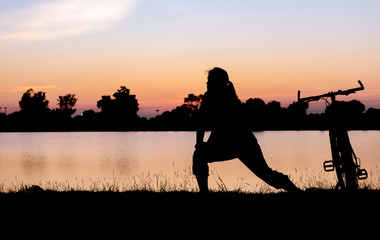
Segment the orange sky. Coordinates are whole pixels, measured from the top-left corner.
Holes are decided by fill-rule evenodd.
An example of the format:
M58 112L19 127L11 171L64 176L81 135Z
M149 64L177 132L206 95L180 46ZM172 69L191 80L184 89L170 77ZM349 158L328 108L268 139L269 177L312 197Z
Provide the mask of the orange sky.
M126 85L139 100L141 113L155 109L167 110L181 104L187 93L201 94L205 91L206 71L216 66L226 69L235 85L239 97L244 100L251 97L260 97L266 101L277 100L286 106L296 99L297 91L301 90L301 95L319 94L327 91L355 87L360 78L367 89L354 97L369 106L380 107L380 32L378 27L380 6L379 1L345 1L341 0L317 1L170 1L127 1L115 0L105 1L65 1L21 1L0 11L0 53L0 105L16 109L23 92L30 88L46 91L50 109L55 107L57 96L74 92L79 99L77 106L79 111L96 107L96 102L104 95L111 95L122 85Z

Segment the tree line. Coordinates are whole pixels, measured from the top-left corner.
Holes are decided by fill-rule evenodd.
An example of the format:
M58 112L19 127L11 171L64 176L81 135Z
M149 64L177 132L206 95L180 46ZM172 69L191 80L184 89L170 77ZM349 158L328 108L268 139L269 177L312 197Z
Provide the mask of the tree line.
M150 119L138 116L139 105L136 95L131 94L130 89L122 86L112 95L103 96L97 102L98 112L87 110L78 116L73 116L76 111L75 106L78 100L75 94L70 93L57 97L57 108L49 109L49 102L46 97L46 93L41 91L35 92L32 88L26 91L19 102L20 110L8 115L0 112L0 131L108 131L131 130L167 131L196 130L199 113L199 107L202 101L203 95L188 94L184 99L184 103L170 111L166 111ZM331 117L329 113L307 114L308 104L294 102L287 107L282 107L280 102L274 100L266 103L261 98L250 98L241 104L244 121L253 131L268 130L327 130L331 124ZM366 110L364 104L356 100L346 102L339 102L340 115L345 117L343 122L348 129L380 129L380 109L370 108ZM224 104L221 98L220 104Z

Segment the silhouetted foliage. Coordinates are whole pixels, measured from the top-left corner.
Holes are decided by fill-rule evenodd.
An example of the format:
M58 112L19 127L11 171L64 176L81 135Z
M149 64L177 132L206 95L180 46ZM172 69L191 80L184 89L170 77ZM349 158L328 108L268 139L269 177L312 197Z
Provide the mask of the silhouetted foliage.
M188 97L184 97L184 104L175 108L171 111L166 111L161 114L150 120L148 124L149 128L159 130L195 130L195 118L198 112L198 109L203 97L202 93L201 95L188 94Z
M152 119L140 118L137 114L139 107L138 100L125 86L121 86L112 96L104 96L96 103L101 112L90 110L84 111L81 115L73 116L76 111L75 106L78 100L75 94L68 94L58 97L57 101L58 108L51 110L45 92L34 92L32 88L23 93L19 104L21 110L8 115L0 114L0 131L11 131L76 130L195 130L201 102L204 97L203 95L188 94L184 99L183 104L170 111L166 111ZM345 122L349 129L380 129L380 109L370 108L365 112L365 106L360 102L355 100L347 102L336 102L334 106L327 108L326 113L312 114L307 114L308 103L294 102L287 107L282 107L280 102L276 101L265 102L259 98L251 98L240 104L245 123L253 130L304 130L308 129L325 130L329 129L329 113L332 107L339 108L336 112ZM225 107L222 99L216 103L220 106L218 111L222 112Z
M97 115L97 113L93 110L87 110L82 113L83 118L88 120L95 119Z
M199 107L203 97L203 95L201 94L197 96L193 94L188 94L188 98L187 96L184 100L184 103L189 107L194 109L195 110L199 109Z
M64 111L65 110L72 110L75 105L78 99L75 96L75 94L67 94L63 96L59 96L59 98L57 99L59 107L59 109Z
M44 92L36 92L35 93L33 89L28 89L23 95L20 101L19 100L19 105L21 109L21 112L25 118L32 119L36 119L45 117L48 112L50 111L48 107L49 102L46 98L46 93Z
M310 105L306 102L294 102L288 106L288 110L290 114L296 117L300 117L302 118L306 116L307 110L309 106Z
M303 124L306 122L307 122L307 109L309 106L310 105L306 102L293 102L293 103L289 105L287 109L288 113L288 122L287 124L289 128L296 129L301 129Z
M364 117L365 121L365 123L364 129L379 129L380 121L380 109L370 108L365 112Z
M76 110L72 108L74 107L77 100L74 93L61 96L57 99L59 108L57 108L52 110L48 108L49 102L46 98L46 93L41 91L35 93L33 89L28 89L22 96L19 102L20 108L21 110L8 115L3 121L4 126L2 126L2 130L19 131L24 131L65 130L69 130L73 128L71 116Z
M51 112L55 115L53 116L55 119L59 119L59 121L65 119L65 120L70 119L71 119L71 117L76 111L76 109L73 109L78 99L75 96L75 94L67 94L63 96L59 96L58 99L57 98L59 108L56 109Z
M246 121L250 126L253 130L257 130L259 125L260 126L264 126L262 125L266 122L267 108L267 107L265 103L262 99L258 98L250 98L244 103L243 104L243 110Z
M246 106L246 110L249 111L254 111L259 115L264 115L266 112L266 105L264 101L262 99L258 98L254 98L254 99L251 98L247 100L245 104Z
M102 96L102 99L97 102L97 107L101 109L100 117L105 121L105 124L116 124L113 126L125 128L131 127L131 124L136 125L139 118L137 112L139 109L138 105L139 105L135 95L131 95L129 89L122 85L113 95L114 98L112 100L111 96Z
M348 102L342 101L337 101L332 104L326 108L326 117L329 119L335 119L339 121L341 125L347 128L351 129L355 129L358 127L357 126L361 125L363 118L363 113L365 110L365 105L360 102L356 100L353 100Z
M365 110L365 105L360 102L356 100L354 100L347 102L341 101L337 101L326 108L326 114L329 115L334 115L334 117L342 118L344 119L348 118L357 117L362 114Z
M102 99L97 102L97 107L101 109L103 115L108 116L106 115L111 115L115 108L114 107L113 100L112 102L111 96L107 95L109 96L102 96Z

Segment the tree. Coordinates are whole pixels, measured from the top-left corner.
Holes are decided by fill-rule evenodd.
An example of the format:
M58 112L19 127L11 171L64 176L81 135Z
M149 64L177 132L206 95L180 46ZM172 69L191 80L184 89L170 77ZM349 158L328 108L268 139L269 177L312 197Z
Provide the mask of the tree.
M327 107L325 112L328 120L330 121L328 122L335 122L339 123L339 125L344 127L348 129L353 129L358 127L355 126L360 126L363 119L363 113L365 110L365 106L360 101L356 100L352 100L348 102L344 101L336 101Z
M19 100L19 105L21 109L21 113L27 118L40 118L47 114L50 110L48 106L49 101L46 98L46 93L41 91L40 92L36 92L35 93L33 89L28 89L23 95L20 101Z
M244 103L243 104L243 112L245 120L248 126L255 130L261 129L266 122L267 107L265 103L262 99L258 98L250 98Z
M360 102L360 101L356 100L352 100L348 102L344 101L336 101L326 108L326 114L330 115L332 117L337 117L340 119L351 118L360 116L365 110L365 105Z
M308 120L307 114L307 110L309 106L308 102L304 102L300 101L302 102L294 102L288 106L285 120L287 120L288 121L286 125L287 128L296 129L303 129L308 126L307 125L307 118Z
M96 117L97 113L93 110L87 110L82 113L82 117L87 120L94 120Z
M258 98L254 98L254 99L251 98L246 101L245 106L246 110L252 115L253 113L254 117L261 117L265 114L266 110L266 105L264 101L262 99Z
M281 103L277 101L274 100L272 101L268 103L267 102L267 106L269 114L278 115L282 110Z
M295 117L302 117L306 116L309 105L307 102L302 102L302 101L300 102L294 102L288 106L288 110L291 115Z
M112 95L115 99L115 103L119 110L120 110L119 115L126 118L137 117L137 113L139 109L138 105L138 100L136 99L136 95L132 95L130 94L130 90L125 87L126 86L122 86Z
M59 98L57 99L59 107L59 109L63 111L68 110L72 110L76 103L78 99L75 96L75 94L67 94L63 96L59 96Z
M189 96L184 98L184 102L186 105L194 110L196 110L198 109L201 102L203 98L203 95L201 94L197 96L191 93L192 94L188 94L188 95Z
M131 95L129 90L125 86L121 86L113 95L114 99L111 98L111 96L102 96L102 99L97 102L97 107L101 109L101 115L103 119L120 123L128 121L136 121L138 118L137 111L139 110L138 105L139 105L135 95Z
M112 102L111 96L107 95L109 96L102 96L102 99L97 102L97 107L100 108L103 115L107 115L111 114L108 112L112 112L112 106L113 100Z
M57 99L58 103L56 104L60 107L57 109L53 110L53 114L55 118L59 120L66 119L66 120L71 118L72 114L76 113L76 109L73 109L78 99L75 96L75 94L67 94L63 96L59 96Z

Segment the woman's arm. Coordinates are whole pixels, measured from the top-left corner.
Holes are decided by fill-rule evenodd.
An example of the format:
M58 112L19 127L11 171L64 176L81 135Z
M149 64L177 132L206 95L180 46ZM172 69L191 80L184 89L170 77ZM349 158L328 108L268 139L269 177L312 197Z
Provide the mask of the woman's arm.
M203 144L204 140L206 120L207 120L206 113L208 109L208 93L206 92L203 97L202 100L199 110L199 112L196 118L197 131L196 132L196 144L195 146L196 148Z
M196 135L196 149L198 145L199 147L203 142L205 131L203 130L197 130Z

